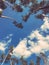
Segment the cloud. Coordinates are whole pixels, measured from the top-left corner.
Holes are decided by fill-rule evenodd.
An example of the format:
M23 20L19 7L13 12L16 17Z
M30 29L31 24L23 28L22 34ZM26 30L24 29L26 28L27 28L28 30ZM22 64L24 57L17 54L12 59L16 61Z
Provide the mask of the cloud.
M30 55L35 53L36 54L40 54L40 52L46 53L44 52L49 51L49 36L48 34L45 38L41 33L40 35L40 29L44 31L47 31L45 30L49 29L49 25L48 18L46 17L44 17L43 22L44 20L43 26L42 24L39 30L32 31L29 36L28 36L19 42L18 44L13 51L13 55L18 56L16 57L24 56L25 58L29 58L27 57L32 56ZM36 38L37 40L37 42L34 42L33 39ZM31 46L27 47L27 45L28 44Z
M30 32L32 33L27 37L30 38L31 41L35 36L39 41L39 39L43 40L44 38L39 32L39 30L35 30L34 32Z
M48 51L49 49L49 44L45 41L43 40L39 40L36 46L35 44L33 48L31 46L31 49L30 49L32 53L39 54L37 53Z
M20 57L23 56L26 58L30 56L31 54L36 53L34 54L39 54L41 52L45 53L45 52L49 50L49 42L48 44L49 40L49 39L48 35L46 38L41 35L40 37L34 36L37 37L39 39L37 43L32 42L34 41L28 40L28 44L30 44L30 47L28 48L26 47L27 43L27 38L24 39L19 42L19 43L13 51L14 55L18 57L19 55ZM34 33L33 32L33 34L34 34ZM38 35L38 34L37 33L37 35Z
M0 42L0 51L6 52L5 51L5 50L7 47L6 48L6 43Z
M3 39L2 41L1 39L0 46L0 51L5 52L5 51L8 47L9 43L11 43L12 39L12 36L14 35L10 34L4 38Z
M26 57L30 55L31 54L30 51L28 51L26 46L27 40L25 37L24 39L20 41L18 45L13 51L14 55L16 56L20 56L20 57L24 55Z
M43 18L44 23L41 27L42 30L45 31L48 29L49 29L49 18L48 17L44 17L44 20Z

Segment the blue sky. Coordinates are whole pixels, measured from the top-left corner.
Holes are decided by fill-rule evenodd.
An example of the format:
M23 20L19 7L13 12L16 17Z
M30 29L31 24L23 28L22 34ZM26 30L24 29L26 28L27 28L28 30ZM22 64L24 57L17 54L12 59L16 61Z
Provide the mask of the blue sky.
M35 16L33 15L30 16L26 23L23 21L21 16L27 14L28 10L28 8L24 8L26 9L21 13L17 13L19 12L13 11L8 5L7 10L6 8L3 12L3 15L9 16L16 19L17 22L22 22L22 23L24 27L23 29L20 29L16 27L13 25L11 20L7 19L0 18L0 53L4 52L5 53L6 53L8 48L12 45L15 47L13 51L13 55L17 57L21 57L23 54L25 59L26 58L29 62L30 59L33 59L35 63L36 59L36 55L37 57L41 51L42 52L46 54L48 58L49 56L49 19L46 17L42 20L35 18ZM24 55L23 53L24 51Z

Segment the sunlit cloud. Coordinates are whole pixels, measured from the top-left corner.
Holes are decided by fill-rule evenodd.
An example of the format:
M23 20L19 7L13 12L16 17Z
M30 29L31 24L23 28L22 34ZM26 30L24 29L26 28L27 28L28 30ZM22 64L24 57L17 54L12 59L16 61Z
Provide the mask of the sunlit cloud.
M0 49L1 51L5 51L6 47L7 48L5 43L0 42Z
M14 50L15 51L13 51L15 56L19 56L17 55L22 56L23 56L27 58L28 57L32 54L35 53L35 54L39 54L41 52L45 53L45 52L49 50L49 42L48 44L49 37L43 38L42 36L43 40L39 38L38 42L36 43L32 42L34 41L28 40L28 44L30 44L30 47L28 48L26 47L27 43L27 39L24 39L21 41L19 43ZM47 38L48 38L48 39L47 40Z
M21 56L19 57L24 56L26 56L24 57L30 56L31 52L30 54L30 51L28 51L26 46L27 40L25 37L23 40L21 40L17 46L13 51L15 56Z
M44 23L41 27L41 28L43 31L47 31L48 28L49 30L49 18L48 17L44 17L43 22L44 20Z
M2 38L4 39L0 41L0 51L5 52L5 51L8 47L9 43L11 43L12 39L12 34L10 34L4 38ZM7 37L8 37L8 38L7 39Z
M44 20L43 26L42 24L39 30L38 29L34 31L31 32L29 36L26 37L28 38L24 38L24 39L20 41L13 51L13 55L18 56L19 57L20 55L20 57L23 56L26 58L29 58L27 57L31 56L31 54L35 54L34 53L38 55L39 54L42 52L43 53L47 52L48 50L49 52L49 36L48 34L45 38L41 33L40 35L40 29L43 31L47 31L45 30L49 29L49 24L48 17L44 17L43 22ZM37 40L37 42L34 42L33 39L36 38ZM31 46L27 47L27 45L28 44Z

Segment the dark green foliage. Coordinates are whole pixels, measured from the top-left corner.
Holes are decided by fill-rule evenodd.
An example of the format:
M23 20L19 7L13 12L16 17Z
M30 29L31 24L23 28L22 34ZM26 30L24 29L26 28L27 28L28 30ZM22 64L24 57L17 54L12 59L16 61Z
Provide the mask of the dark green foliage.
M20 59L22 65L27 65L28 64L26 60L25 61L22 55Z
M0 0L0 7L3 11L7 6L4 5L6 5L5 2L13 9L11 10L15 10L16 12L20 12L20 13L24 11L24 8L23 10L22 6L27 7L30 9L28 13L29 14L27 14L24 16L22 16L22 20L26 22L30 16L31 15L36 14L35 17L39 19L43 19L43 18L42 14L46 14L49 13L49 1L47 0L41 0L39 3L38 0L20 0L20 4L16 4L16 1L18 0L4 0L6 1ZM16 20L9 17L5 17L7 16L3 17L1 12L0 17L5 18L7 18L14 21L13 24L17 27L22 29L23 27L22 23L19 23L15 21ZM37 14L38 12L41 11L43 12L41 14ZM31 3L33 4L29 6L30 3ZM11 4L12 4L12 5L11 6Z
M10 49L10 53L12 53L13 49L13 46L10 46L9 51Z
M22 23L18 23L15 21L12 23L17 27L22 29L23 27Z
M28 15L22 16L22 17L25 22L27 21L31 13L26 14Z
M5 57L5 54L3 53L1 56L2 61Z
M31 59L30 64L30 65L34 65L34 63Z
M13 46L12 46L9 48L8 55L5 54L3 53L2 55L0 55L0 63L2 63L4 61L4 63L8 63L10 61L10 65L15 65L15 64L19 64L19 62L21 62L21 64L20 65L28 65L28 61L24 59L24 57L22 55L20 59L17 58L15 57L15 58L12 58L12 55L11 54L14 54L11 52L11 50L13 51ZM47 58L45 54L42 53L40 53L40 55L39 56L38 55L36 60L36 64L35 65L40 65L40 62L42 58L44 62L44 64L47 64ZM34 65L34 61L32 60L29 61L29 65ZM6 57L6 60L5 57ZM4 59L5 59L5 62ZM9 52L10 51L10 52ZM7 57L6 56L7 56Z
M22 12L23 10L20 5L15 4L13 8L15 10L18 12Z
M5 5L3 0L0 0L0 9L3 9L3 11L6 7L6 5Z
M38 3L38 0L32 0L32 5L29 7L30 8L30 11L29 11L30 14L29 16L26 15L26 16L23 17L23 19L24 21L27 21L27 20L31 14L37 14L40 10L42 11L42 14L37 15L36 17L39 18L41 17L41 19L43 19L43 17L42 14L46 14L49 13L49 4L48 3L49 3L49 1L48 2L44 0L39 3ZM41 16L42 16L42 17Z
M9 0L9 2L13 4L14 2L15 4L16 0Z
M41 19L45 18L44 17L42 14L38 14L37 16L36 14L36 18Z
M40 61L41 59L38 55L37 58L36 65L40 65Z

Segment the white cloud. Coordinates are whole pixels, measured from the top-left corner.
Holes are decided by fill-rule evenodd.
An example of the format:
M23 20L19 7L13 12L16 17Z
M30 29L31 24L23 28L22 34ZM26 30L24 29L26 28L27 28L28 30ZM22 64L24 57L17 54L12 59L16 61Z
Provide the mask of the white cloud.
M35 36L39 41L39 39L43 40L45 38L38 32L40 31L36 30L35 31L31 33L28 37L28 39L29 37L31 41Z
M3 39L2 41L1 39L0 46L0 51L6 52L5 51L8 47L9 43L11 43L12 39L11 35L12 37L12 34L10 34L4 38ZM8 40L7 38L8 36Z
M44 20L44 23L41 27L42 30L47 31L45 30L49 29L49 18L48 17L44 17L43 22Z
M28 57L32 54L35 53L35 54L39 54L41 52L46 53L44 52L49 51L49 36L48 34L45 38L42 34L38 33L41 31L39 30L35 30L34 32L32 31L30 35L26 38L20 41L19 43L13 51L13 55L18 56L22 56L22 55L27 58ZM48 18L46 17L44 17L43 21L44 21L43 25L41 25L40 29L44 31L47 31L45 30L49 29L49 25ZM37 42L32 41L35 37L37 40ZM26 44L27 46L27 43L30 44L30 47L27 48ZM29 39L28 40L28 38L29 38Z
M1 42L0 43L0 50L4 52L5 52L6 47L7 48L5 43Z
M37 42L39 43L32 48L31 46L31 49L30 49L32 53L33 53L37 54L41 52L48 51L49 49L49 44L46 42L41 40Z
M18 45L13 51L14 55L17 56L21 56L19 57L23 56L27 57L28 56L31 54L30 51L28 51L26 46L27 40L25 37L24 39L20 41Z
M28 57L32 54L35 53L35 54L39 54L40 52L44 52L43 53L49 50L49 45L48 40L49 42L49 36L45 37L44 37L41 35L38 37L37 36L39 33L36 35L34 36L36 37L39 39L37 43L32 42L34 41L28 40L28 42L30 45L30 47L28 49L26 46L27 42L27 38L20 41L18 45L17 47L16 45L16 47L13 52L14 52L15 57L16 56L20 55L18 56L22 56L22 55L27 58ZM34 33L33 32L33 34L34 34Z

